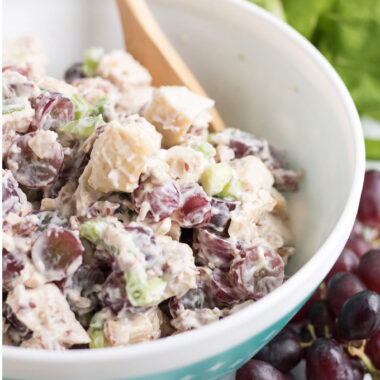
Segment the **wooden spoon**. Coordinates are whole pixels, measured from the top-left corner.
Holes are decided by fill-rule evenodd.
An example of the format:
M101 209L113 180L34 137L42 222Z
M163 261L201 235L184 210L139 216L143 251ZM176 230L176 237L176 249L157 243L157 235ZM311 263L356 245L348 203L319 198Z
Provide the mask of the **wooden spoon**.
M152 76L153 86L170 85L186 86L192 91L203 96L208 97L204 90L164 34L149 10L145 0L116 0L121 18L125 42L128 52L132 54L141 64L147 68ZM211 128L215 131L219 131L225 128L223 121L215 108L211 110L212 119Z

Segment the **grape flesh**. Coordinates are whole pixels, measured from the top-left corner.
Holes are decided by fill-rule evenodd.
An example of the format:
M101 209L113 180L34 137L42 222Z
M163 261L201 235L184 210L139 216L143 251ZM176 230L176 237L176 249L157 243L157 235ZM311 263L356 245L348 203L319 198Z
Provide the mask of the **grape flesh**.
M299 339L295 333L288 328L285 328L255 355L255 359L264 361L270 364L282 372L286 373L296 366L302 358L303 354Z
M229 273L216 268L212 273L212 277L210 283L210 292L217 303L223 305L232 305L244 299L244 295L235 288L231 281Z
M361 258L359 266L358 274L362 280L367 286L371 290L380 295L380 249L375 249L368 252Z
M258 246L260 247L254 247L244 248L234 259L230 268L230 272L233 282L238 289L249 297L255 299L260 299L282 284L284 277L284 263L280 255L274 250L267 247Z
M341 272L336 274L329 280L328 285L328 301L329 305L336 316L338 316L344 303L353 295L367 289L365 285L356 275L346 272Z
M368 339L373 335L380 326L380 296L374 292L366 290L354 295L347 300L343 306L339 315L337 324L339 335L344 338L349 340Z
M163 183L155 184L150 177L148 179L140 183L139 187L132 193L132 201L137 212L140 212L140 210L143 205L147 205L147 210L146 217L156 222L162 221L164 219L171 216L180 206L181 202L180 195L180 191L179 187L175 181L171 179Z
M35 118L30 129L34 130L39 129L56 131L61 124L64 124L74 120L74 105L70 98L64 95L54 91L45 91L32 101L32 106L35 110Z
M278 370L273 366L263 361L259 360L252 359L245 364L237 371L236 376L236 380L286 380L287 378Z
M188 228L201 227L207 225L211 217L211 205L207 195L201 186L196 183L183 184L180 188L181 196L181 204L176 214L176 220L180 225L182 227Z
M82 254L84 249L79 239L74 233L67 229L59 227L55 227L44 230L39 236L34 243L31 254L33 262L37 269L45 276L48 281L58 281L75 272L82 262Z
M318 338L308 350L306 359L307 375L308 380L320 380L324 379L345 380L354 380L352 368L349 360L342 347L333 339Z
M18 183L28 188L35 189L46 187L54 182L58 178L63 166L64 156L62 146L58 143L55 144L55 148L48 157L42 158L38 157L29 146L29 143L36 133L32 132L17 138L9 150L7 160L7 164Z

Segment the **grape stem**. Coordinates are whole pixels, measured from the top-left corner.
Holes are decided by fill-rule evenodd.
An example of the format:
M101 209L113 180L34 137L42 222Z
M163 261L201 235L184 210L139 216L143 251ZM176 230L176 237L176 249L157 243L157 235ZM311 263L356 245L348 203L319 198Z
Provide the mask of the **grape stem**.
M375 368L370 359L365 353L365 350L366 340L363 340L360 346L360 347L355 346L353 342L350 342L347 347L348 351L351 356L356 356L360 358L369 372L370 372L373 378L373 380L379 380L380 378L380 372Z

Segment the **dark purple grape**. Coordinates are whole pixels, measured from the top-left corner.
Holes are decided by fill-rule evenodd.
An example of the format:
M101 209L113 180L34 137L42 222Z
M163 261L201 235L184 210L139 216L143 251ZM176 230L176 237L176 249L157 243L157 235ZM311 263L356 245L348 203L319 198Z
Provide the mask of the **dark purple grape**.
M10 285L12 280L19 275L21 271L24 267L24 259L21 255L13 254L4 248L2 250L2 269L3 283L3 287L8 288Z
M270 364L282 372L288 372L298 364L302 358L303 354L299 339L289 328L285 327L282 331L256 354L254 358L255 359L264 361Z
M371 360L372 364L379 370L380 370L380 329L378 329L367 342L365 349L366 354L368 355Z
M113 310L116 314L120 312L127 303L126 285L125 274L121 271L113 271L107 278L103 285L100 297L104 306L109 307Z
M54 182L58 177L62 168L64 159L62 146L58 142L54 145L54 149L46 158L39 158L30 147L29 143L36 134L35 132L18 137L10 148L8 153L7 162L8 167L12 172L18 183L28 188L34 189L46 187Z
M355 275L351 273L345 272L341 272L336 274L329 280L328 285L328 302L330 307L336 316L338 316L343 305L351 296L364 290L366 290L365 284Z
M325 281L327 281L335 274L339 272L350 272L355 273L359 265L359 259L355 252L348 248L344 248L341 254L336 262L333 267L328 274L325 279Z
M85 78L85 74L83 72L83 64L82 62L78 62L73 64L65 71L64 78L66 82L72 84L75 80Z
M221 233L226 232L229 226L231 218L231 212L238 208L240 204L240 202L227 201L227 200L212 197L211 200L211 217L207 227L212 230Z
M314 302L310 307L308 311L308 318L311 324L314 326L317 336L323 337L327 337L332 334L334 325L334 321L335 319L333 315L327 302L322 300Z
M361 258L358 271L358 274L363 282L367 285L368 289L372 290L380 295L380 249L375 249L368 252Z
M104 277L103 273L99 268L87 265L81 265L77 270L64 281L63 287L63 291L72 310L79 315L83 315L92 311L98 306L98 301L95 285L104 283Z
M339 315L337 324L339 335L348 340L368 339L373 335L380 326L380 297L377 293L367 290L356 294L349 298L344 304Z
M308 380L320 380L324 379L345 380L354 380L353 371L349 360L342 347L333 339L318 338L308 350L306 359L307 375Z
M364 180L363 190L361 196L357 217L361 222L375 226L380 224L380 171L371 170L366 172Z
M58 227L55 227L44 230L34 243L31 254L33 262L37 269L45 276L48 281L59 281L71 274L80 266L84 249L78 237L72 232L64 228Z
M16 315L13 311L11 307L5 302L3 304L3 315L6 321L10 325L7 331L7 335L11 338L12 342L17 345L21 344L24 341L31 338L34 332L28 328L23 322L18 319Z
M57 92L51 91L45 91L32 101L32 106L35 110L35 118L31 128L33 130L39 129L48 130L56 130L62 124L64 124L74 120L74 105L70 98Z
M22 190L18 186L17 182L13 177L11 171L5 170L7 171L3 171L2 184L2 215L4 219L10 212L17 213L21 210L22 206Z
M232 283L228 272L224 272L217 268L213 270L210 285L210 293L218 304L227 305L232 305L244 299L246 297L237 289L236 289Z
M310 307L314 302L314 301L319 300L322 298L322 293L320 288L319 286L316 290L301 308L294 316L291 321L294 322L299 322L304 320L307 318L307 314Z
M190 228L199 227L207 225L211 217L211 205L207 195L201 186L196 183L187 183L189 184L184 184L180 187L181 197L181 204L174 217L181 227Z
M256 360L252 359L245 364L237 371L236 376L236 380L287 380L286 376L284 375L273 366L272 365L260 360Z
M349 356L349 358L353 373L353 379L356 380L363 380L364 374L365 376L366 369L361 359L357 357L353 357Z
M146 217L156 222L158 222L170 216L179 208L181 203L179 186L177 184L174 180L169 180L159 184L155 184L149 177L148 179L140 183L139 187L132 193L132 201L137 212L139 212L142 205L145 203L149 206L149 210L146 215Z
M369 243L363 239L363 237L359 235L354 235L356 236L350 236L350 237L346 243L345 247L350 249L354 252L355 252L359 259L367 252L371 249L371 247L370 243Z
M235 244L230 240L219 236L205 229L199 229L196 234L196 238L198 243L198 254L200 257L205 259L206 263L209 263L213 266L223 269L228 269L234 256L234 252L236 248Z
M230 268L230 273L234 284L241 292L254 299L259 299L268 294L282 284L284 279L284 263L280 255L274 250L270 248L262 246L257 247L251 247L243 249L234 259Z

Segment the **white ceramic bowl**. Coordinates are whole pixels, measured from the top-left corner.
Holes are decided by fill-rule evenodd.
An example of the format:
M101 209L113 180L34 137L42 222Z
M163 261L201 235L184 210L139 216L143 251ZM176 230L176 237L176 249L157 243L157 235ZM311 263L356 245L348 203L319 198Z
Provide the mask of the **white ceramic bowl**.
M92 379L200 379L220 378L239 366L280 330L318 285L336 260L351 229L358 205L364 170L364 149L360 122L352 101L343 83L329 64L307 41L284 23L254 5L242 0L150 0L149 4L170 39L208 92L216 101L217 106L228 125L238 127L267 138L274 143L288 150L290 166L303 167L306 172L300 192L289 197L290 211L295 232L298 236L297 251L288 268L291 278L283 285L260 301L228 318L198 330L161 340L122 348L58 352L47 352L6 347L3 352L4 376L9 379ZM83 0L47 1L14 0L4 3L4 37L8 38L24 32L32 32L43 40L51 61L51 73L60 76L69 64L80 59L83 49L89 45L102 44L107 49L122 47L122 38L117 13L113 2L102 0Z

